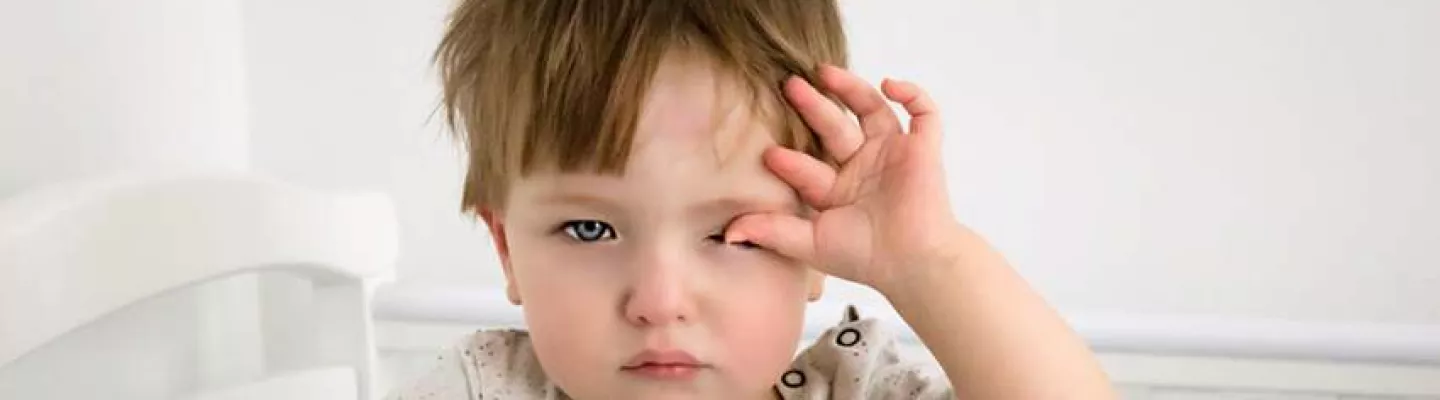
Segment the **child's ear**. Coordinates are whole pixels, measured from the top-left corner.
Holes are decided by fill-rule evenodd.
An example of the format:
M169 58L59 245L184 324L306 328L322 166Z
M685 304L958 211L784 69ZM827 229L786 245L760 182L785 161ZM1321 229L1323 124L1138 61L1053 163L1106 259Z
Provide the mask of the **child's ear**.
M826 275L810 267L807 272L808 290L807 299L811 302L817 301L822 297Z
M492 209L481 209L478 213L481 218L487 225L498 255L506 281L506 294L509 301L516 306L522 304L521 299L511 266L508 243L503 219Z

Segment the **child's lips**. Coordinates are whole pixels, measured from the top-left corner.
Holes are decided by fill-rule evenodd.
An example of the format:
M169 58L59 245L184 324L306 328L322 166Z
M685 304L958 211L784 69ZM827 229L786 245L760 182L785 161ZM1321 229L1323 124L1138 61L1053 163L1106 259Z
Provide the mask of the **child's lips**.
M693 356L683 351L673 350L646 350L633 358L622 367L622 371L653 379L682 380L690 379L709 366L701 362Z
M706 367L702 365L678 364L645 364L639 366L622 368L623 371L640 376L648 378L666 380L688 380L693 378Z

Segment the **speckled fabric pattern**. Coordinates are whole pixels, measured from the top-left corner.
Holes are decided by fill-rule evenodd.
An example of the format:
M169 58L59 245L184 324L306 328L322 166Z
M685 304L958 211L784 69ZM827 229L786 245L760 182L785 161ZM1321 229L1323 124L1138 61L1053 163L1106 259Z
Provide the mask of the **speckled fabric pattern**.
M439 355L435 366L430 372L407 388L391 394L387 399L406 400L539 399L549 400L570 399L547 379L533 351L528 333L522 330L504 329L480 331L465 337L456 345Z
M881 327L877 320L860 318L856 310L852 307L847 309L840 323L827 331L813 344L800 353L787 372L777 378L776 393L780 399L949 399L955 397L948 382L933 364L903 360L895 336ZM396 400L570 399L546 377L533 352L527 331L506 329L480 331L466 337L457 345L440 355L433 370L419 380L386 398Z
M839 325L826 331L792 363L791 370L783 375L776 386L783 399L950 399L955 397L948 380L933 364L902 359L895 334L883 328L877 320L860 318L854 307L848 307Z

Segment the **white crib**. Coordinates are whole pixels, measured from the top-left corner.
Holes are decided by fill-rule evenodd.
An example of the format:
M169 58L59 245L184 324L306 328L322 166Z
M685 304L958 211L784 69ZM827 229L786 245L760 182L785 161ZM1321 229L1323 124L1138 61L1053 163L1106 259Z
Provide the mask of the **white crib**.
M396 222L388 198L378 195L331 195L248 175L189 176L115 178L50 186L0 200L0 399L99 398L292 399L374 399L375 354L369 306L375 285L391 278L397 250ZM171 335L177 327L190 327L186 335Z

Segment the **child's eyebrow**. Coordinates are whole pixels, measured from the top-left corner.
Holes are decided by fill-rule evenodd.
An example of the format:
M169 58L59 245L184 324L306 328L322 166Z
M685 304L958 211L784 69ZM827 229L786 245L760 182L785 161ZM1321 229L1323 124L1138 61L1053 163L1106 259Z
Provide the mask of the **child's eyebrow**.
M606 198L587 194L570 192L558 192L546 195L539 199L538 203L542 205L576 205L590 207L605 210L615 210L619 208L617 203Z
M803 206L794 198L778 198L756 195L736 195L715 198L698 203L690 207L689 212L694 215L733 214L761 212L778 212L798 215L803 214ZM537 204L544 206L562 205L571 206L580 206L615 212L623 208L621 202L606 197L576 192L556 192L547 194L538 199Z

